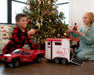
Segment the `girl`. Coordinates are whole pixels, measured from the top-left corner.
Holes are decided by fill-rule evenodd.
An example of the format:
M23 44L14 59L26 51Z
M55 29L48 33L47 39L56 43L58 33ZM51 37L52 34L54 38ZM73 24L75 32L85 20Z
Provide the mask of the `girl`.
M76 49L74 55L78 56L76 57L82 60L94 60L94 23L93 25L94 19L94 14L92 12L88 12L84 15L83 20L83 24L84 22L85 26L79 30L75 31L76 30L73 30L69 33L74 37L80 37L81 48L80 46L78 50L77 51Z

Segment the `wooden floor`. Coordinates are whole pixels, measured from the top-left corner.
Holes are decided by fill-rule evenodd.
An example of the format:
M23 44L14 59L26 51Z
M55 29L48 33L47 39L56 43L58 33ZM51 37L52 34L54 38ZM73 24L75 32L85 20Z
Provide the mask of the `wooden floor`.
M90 62L86 62L81 66L74 65L72 64L64 65L51 63L45 62L37 64L38 63L33 63L21 66L22 67L16 68L11 68L5 67L1 62L0 65L0 75L94 75L94 61L88 61Z

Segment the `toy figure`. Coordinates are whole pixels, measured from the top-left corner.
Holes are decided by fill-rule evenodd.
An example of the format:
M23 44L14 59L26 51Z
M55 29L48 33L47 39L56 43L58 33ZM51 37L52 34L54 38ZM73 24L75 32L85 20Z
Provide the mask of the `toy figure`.
M77 23L76 22L72 30L77 31L78 25L77 27Z

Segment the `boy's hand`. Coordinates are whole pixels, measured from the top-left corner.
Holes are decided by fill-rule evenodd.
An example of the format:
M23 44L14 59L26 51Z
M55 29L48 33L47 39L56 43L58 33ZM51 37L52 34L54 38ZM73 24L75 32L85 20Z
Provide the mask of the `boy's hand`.
M28 34L31 35L35 34L37 30L35 29L30 29L32 30L28 31Z

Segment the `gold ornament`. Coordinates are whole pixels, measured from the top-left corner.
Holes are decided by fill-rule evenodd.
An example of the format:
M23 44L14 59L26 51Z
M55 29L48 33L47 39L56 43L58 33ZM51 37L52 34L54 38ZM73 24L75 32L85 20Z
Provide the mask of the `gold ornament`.
M58 37L60 37L60 34L57 34Z
M39 1L39 4L41 4L41 1Z
M55 4L54 8L57 8L57 5Z
M47 0L44 1L47 2Z
M51 29L51 26L48 26L49 29Z
M58 11L58 10L56 10L55 12L57 15Z
M56 30L57 29L53 29L51 32L51 34L54 34Z
M51 0L48 0L48 4L51 4Z
M36 24L39 28L40 30L40 23L38 21Z
M52 22L50 18L49 21L50 22Z
M67 34L68 33L64 33L65 37Z

